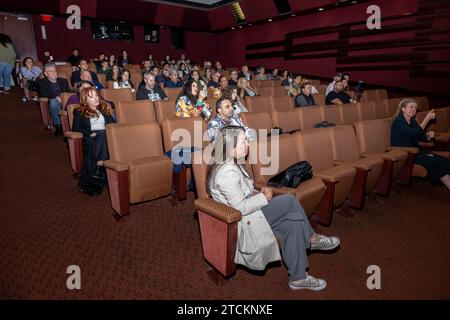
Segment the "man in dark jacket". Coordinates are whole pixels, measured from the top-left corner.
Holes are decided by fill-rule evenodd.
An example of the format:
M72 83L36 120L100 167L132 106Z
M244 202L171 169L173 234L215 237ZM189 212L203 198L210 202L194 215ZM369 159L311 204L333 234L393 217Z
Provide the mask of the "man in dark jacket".
M49 108L52 121L55 127L55 136L62 135L62 128L59 113L61 109L61 100L59 96L63 92L72 92L66 79L60 78L58 77L55 65L51 63L45 65L44 72L45 78L38 80L38 93L39 97L43 98L44 97L49 99Z
M156 85L155 76L150 72L146 72L144 75L144 79L145 85L140 86L137 92L136 96L136 100L147 100L147 99L151 101L166 100L168 99L166 95L159 85Z
M82 80L80 76L81 72L81 71L86 70L90 72L91 74L92 80L98 83L99 83L99 81L96 73L88 70L88 64L86 59L81 59L78 65L79 69L79 70L73 72L71 77L71 81L73 86L77 87L79 83Z

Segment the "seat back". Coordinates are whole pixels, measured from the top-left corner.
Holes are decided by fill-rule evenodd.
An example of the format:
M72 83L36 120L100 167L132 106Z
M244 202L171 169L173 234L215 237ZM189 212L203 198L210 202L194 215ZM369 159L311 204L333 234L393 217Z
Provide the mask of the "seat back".
M111 160L127 163L130 161L149 157L163 155L162 141L160 128L157 123L133 124L116 123L107 125L106 129L108 149Z
M95 64L95 63L90 62L89 64L88 62L88 70L93 72L97 72L97 68Z
M175 146L192 147L201 148L209 142L207 141L203 141L203 137L207 129L206 122L201 119L202 118L178 118L173 120L169 119L164 119L162 122L162 131L163 135L164 149L166 152L173 149ZM172 141L172 135L176 129L183 129L188 131L190 136L183 139L178 136L174 136L174 139L179 139L175 141Z
M314 129L301 131L293 134L293 136L298 154L299 159L308 161L312 166L314 171L320 171L327 168L333 167L333 154L331 142L329 137L328 128L321 128L319 129Z
M112 101L115 105L116 106L118 105L119 101L132 101L134 100L134 96L131 90L127 88L122 88L120 89L102 89L101 92L103 98L108 101Z
M240 115L245 124L250 128L255 129L258 133L260 129L267 129L270 133L270 129L274 128L273 127L273 125L270 114L269 112L243 112L245 113L240 113Z
M294 110L294 98L290 97L286 95L287 96L271 96L270 99L271 110L278 111L285 111Z
M344 161L342 162L354 161L360 159L360 152L358 142L356 136L355 131L352 125L340 125L342 126L331 127L327 129L329 134L332 147L334 161Z
M386 89L377 89L378 99L379 100L388 99L388 93Z
M78 107L78 104L71 104L67 106L67 113L69 125L69 130L72 130L73 124L73 112L76 107Z
M315 85L313 86L317 89L318 93L324 96L326 93L326 91L327 85L323 84L317 84L319 85Z
M326 105L325 100L326 97L325 94L322 94L321 93L313 95L314 100L316 104L316 105L320 106L324 106Z
M245 99L245 103L249 112L269 112L271 111L271 107L270 98L265 96L253 96L255 97L246 96Z
M389 117L388 112L388 100L386 99L382 99L384 100L373 101L373 106L376 117L378 119L388 118Z
M275 85L273 80L256 80L257 82L257 87L261 88L264 87L273 87ZM259 93L259 90L258 91Z
M61 104L61 105L63 109L66 104L70 96L74 95L74 93L63 92L60 94Z
M387 100L387 109L388 117L392 117L394 115L398 108L400 101L404 98L393 98Z
M300 122L300 125L302 130L314 128L315 124L320 122L323 121L322 118L321 111L320 107L303 107L301 108L296 108L297 116Z
M116 109L117 122L122 123L147 123L156 122L156 118L153 103L149 100L140 100L138 101L121 101L117 104Z
M375 120L359 121L353 124L354 125L357 138L360 149L360 154L367 153L384 153L387 147L386 142L390 140L390 137L387 136L386 127L386 120L382 119L373 119Z
M376 90L365 90L361 96L361 102L371 101L374 100L378 100L378 91Z
M176 100L182 89L183 88L164 88L164 91L168 98L172 101L176 101Z
M285 88L284 86L278 85L273 87L272 88L273 96L287 96L288 92Z
M143 79L140 69L139 70L135 69L129 70L130 72L130 76L131 80L135 87L136 88L138 87L140 83Z
M159 100L154 102L155 111L157 120L160 124L165 119L177 119L177 118L175 114L175 101L171 100Z
M107 88L106 74L97 74L98 79L100 83L105 88Z
M295 131L297 131L301 129L301 127L299 119L295 110L291 110L289 111L272 111L271 114L272 123L274 127L277 127L282 128L283 133L289 133Z
M341 107L337 105L330 105L328 106L323 106L319 107L321 111L321 118L322 116L323 121L327 121L336 125L342 124L341 123L340 111Z
M361 102L357 103L358 119L360 121L375 119L376 119L376 115L374 109L373 101L368 101L364 102Z
M64 73L64 74L68 75L69 79L69 82L73 71L72 66L69 64L65 64L63 65L56 65L55 68L59 77L61 77L60 74L60 73Z
M357 105L353 103L349 104L343 104L339 106L340 116L342 125L343 124L352 124L355 122L359 121L358 116L358 114Z
M258 89L258 94L261 96L272 96L273 94L273 87L261 87L259 88Z

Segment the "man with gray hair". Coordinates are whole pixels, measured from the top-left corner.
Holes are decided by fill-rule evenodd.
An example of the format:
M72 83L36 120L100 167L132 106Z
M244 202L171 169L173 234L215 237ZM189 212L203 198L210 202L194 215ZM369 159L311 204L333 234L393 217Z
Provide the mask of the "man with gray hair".
M184 83L183 81L179 80L178 75L178 71L176 70L171 70L169 76L169 80L165 81L164 86L166 88L179 88L183 87Z
M153 101L164 100L168 100L168 99L166 95L162 89L157 85L156 84L155 77L151 72L147 72L145 73L144 74L144 81L145 85L140 86L137 92L136 96L136 100L147 100L147 99L153 102Z
M55 136L62 135L62 130L61 121L59 116L59 112L61 109L61 103L60 94L63 92L71 92L67 79L59 78L57 75L56 67L53 63L49 63L44 66L44 72L45 78L38 80L38 94L40 98L48 98L49 102L49 109L53 124L55 127Z

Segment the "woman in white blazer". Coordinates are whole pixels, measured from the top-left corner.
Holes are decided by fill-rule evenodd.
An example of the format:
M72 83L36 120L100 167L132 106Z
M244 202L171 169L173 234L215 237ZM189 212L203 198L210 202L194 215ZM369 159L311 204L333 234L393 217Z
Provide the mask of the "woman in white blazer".
M340 240L336 237L327 237L314 232L303 209L296 198L290 194L273 197L271 188L263 188L259 192L254 190L253 181L242 164L248 152L248 143L246 139L244 130L240 127L225 127L217 137L215 143L212 163L208 166L207 181L207 189L210 195L215 201L223 203L240 211L243 217L238 224L237 248L235 255L235 262L256 270L264 270L267 264L281 259L276 238L280 239L284 262L290 276L289 287L294 290L306 289L317 291L324 289L326 285L326 281L308 275L306 271L308 267L306 250L331 250L339 246Z

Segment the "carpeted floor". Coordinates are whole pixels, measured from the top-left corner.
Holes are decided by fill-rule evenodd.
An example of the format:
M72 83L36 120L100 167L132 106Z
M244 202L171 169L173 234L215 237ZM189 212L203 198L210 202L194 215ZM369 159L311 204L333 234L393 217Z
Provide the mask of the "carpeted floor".
M278 264L273 265L263 274L250 273L240 268L233 279L223 287L216 287L204 272L209 268L203 258L198 223L194 218L193 194L183 203L173 206L169 197L133 206L130 216L117 222L113 219L107 191L95 199L77 191L76 181L72 177L66 145L41 127L39 109L35 104L20 102L21 93L17 90L8 96L0 95L0 209L0 299L450 299L450 193L442 187L433 187L426 181L417 181L402 194L394 193L379 204L369 203L351 219L336 215L330 228L322 228L325 234L340 236L342 244L337 252L330 254L313 253L309 256L310 274L327 279L328 288L320 293L291 291L287 285L288 279L286 270ZM81 290L68 290L66 285L68 265L78 265L81 269ZM381 290L369 290L365 284L369 275L365 271L369 265L378 265L381 269Z

